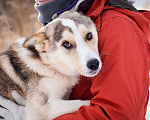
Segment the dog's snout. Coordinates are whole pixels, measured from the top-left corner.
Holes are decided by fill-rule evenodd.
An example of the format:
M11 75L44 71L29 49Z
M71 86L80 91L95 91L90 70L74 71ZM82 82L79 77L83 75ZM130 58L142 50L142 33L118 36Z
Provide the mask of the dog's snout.
M89 60L87 63L87 67L91 70L97 70L99 66L99 61L96 59L91 59L93 60Z

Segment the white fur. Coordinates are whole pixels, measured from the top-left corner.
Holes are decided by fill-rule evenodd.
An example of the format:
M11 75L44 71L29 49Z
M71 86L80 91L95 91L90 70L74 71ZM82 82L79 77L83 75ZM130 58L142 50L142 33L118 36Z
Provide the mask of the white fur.
M87 66L87 62L92 59L98 59L100 64L99 67L99 69L97 70L99 73L100 67L101 69L101 64L99 56L88 47L83 39L80 34L73 20L67 19L58 19L61 20L63 25L66 26L70 27L72 30L74 34L75 39L77 47L76 49L77 49L78 54L80 58L80 60L85 76L87 76L91 77L97 74L97 73L95 74L90 75L90 71L88 67Z
M68 113L73 113L73 112L78 110L80 107L84 105L89 106L90 104L90 100L83 101L79 100L71 100L73 101L67 100L65 101L60 99L56 99L53 101L51 101L50 108L52 108L49 112L50 116L54 116L51 118L53 119L61 115ZM71 106L72 110L70 108ZM63 107L63 112L62 110ZM53 112L54 111L56 112Z

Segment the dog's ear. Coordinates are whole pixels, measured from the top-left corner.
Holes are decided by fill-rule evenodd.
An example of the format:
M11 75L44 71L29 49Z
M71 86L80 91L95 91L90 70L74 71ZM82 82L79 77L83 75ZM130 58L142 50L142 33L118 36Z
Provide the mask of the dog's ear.
M43 32L39 32L41 33L38 33L29 37L23 44L23 47L26 48L33 48L34 47L37 51L41 52L45 51L45 41L47 38L45 33Z

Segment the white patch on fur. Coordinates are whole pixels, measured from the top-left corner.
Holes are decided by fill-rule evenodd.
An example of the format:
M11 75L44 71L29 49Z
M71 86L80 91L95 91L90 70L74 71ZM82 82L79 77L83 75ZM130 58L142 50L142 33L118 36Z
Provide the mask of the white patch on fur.
M88 76L91 77L97 74L98 73L92 74L90 74L90 70L91 71L87 66L87 62L92 59L96 59L98 60L100 64L99 65L99 69L97 70L98 72L101 67L101 63L98 55L94 52L87 46L85 42L80 35L80 34L73 20L67 19L58 19L56 20L60 20L62 21L62 25L70 27L72 30L75 38L76 44L77 45L76 49L80 58L80 60L84 74L86 75L84 76Z

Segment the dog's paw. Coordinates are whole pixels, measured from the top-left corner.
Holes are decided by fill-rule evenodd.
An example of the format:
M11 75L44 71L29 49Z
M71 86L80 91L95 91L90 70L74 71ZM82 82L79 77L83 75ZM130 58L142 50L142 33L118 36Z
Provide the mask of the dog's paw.
M50 119L53 119L60 116L64 114L71 113L75 112L76 111L82 106L84 105L89 106L90 104L90 100L83 101L81 100L64 100L56 99L58 100L54 100L49 103L50 105L50 109L49 113Z

